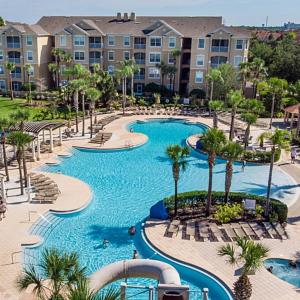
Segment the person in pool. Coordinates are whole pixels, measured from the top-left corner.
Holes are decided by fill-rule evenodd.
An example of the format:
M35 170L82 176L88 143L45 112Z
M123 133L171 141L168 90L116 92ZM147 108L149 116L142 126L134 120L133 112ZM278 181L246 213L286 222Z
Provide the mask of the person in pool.
M273 273L273 266L271 266L266 269L271 273Z
M109 241L106 239L104 239L102 243L103 248L107 248L108 244L109 246Z
M133 255L133 259L138 259L138 254L137 250L134 250Z

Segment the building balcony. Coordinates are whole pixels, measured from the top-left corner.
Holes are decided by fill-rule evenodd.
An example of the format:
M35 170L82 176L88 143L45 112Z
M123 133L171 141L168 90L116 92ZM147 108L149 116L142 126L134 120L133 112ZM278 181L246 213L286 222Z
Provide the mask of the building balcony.
M21 63L21 59L19 58L8 58L8 62L16 64L20 64Z
M134 80L145 80L145 74L134 74Z
M100 64L101 63L101 59L99 58L89 58L89 64Z
M187 65L190 66L190 60L183 60L181 64L183 65Z
M137 49L146 49L146 44L134 44L134 48Z
M7 43L7 48L15 48L13 49L17 48L21 48L20 45L20 43Z
M228 46L212 46L211 49L212 52L228 52L229 48Z
M145 59L135 59L136 64L143 65L145 64Z
M104 44L102 43L89 43L89 48L95 49L99 49L104 47Z
M22 78L22 74L20 73L12 73L11 76L12 78L17 79L21 79Z

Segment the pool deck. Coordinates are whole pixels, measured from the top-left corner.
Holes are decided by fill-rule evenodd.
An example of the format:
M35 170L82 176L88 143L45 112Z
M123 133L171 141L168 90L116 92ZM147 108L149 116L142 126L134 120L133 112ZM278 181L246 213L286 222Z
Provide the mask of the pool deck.
M6 214L6 218L0 221L0 300L28 300L33 298L25 293L20 294L15 287L15 281L22 268L21 257L22 244L30 245L40 241L39 236L29 236L28 231L31 225L43 214L50 210L61 212L71 212L85 207L92 198L92 192L88 185L77 179L59 174L46 173L58 184L61 191L60 196L54 204L29 204L28 202L8 205L8 210ZM153 245L169 255L203 268L213 273L230 286L235 279L233 275L234 269L224 263L224 260L216 255L217 243L200 243L193 241L186 241L179 239L172 239L172 247L170 247L170 239L164 238L162 233L166 225L162 223L150 222L146 229L147 236ZM58 155L71 155L73 147L96 149L122 149L141 145L147 142L147 136L137 133L130 133L127 129L128 124L137 120L143 120L155 118L173 118L165 115L150 116L146 115L129 115L116 120L106 126L104 131L113 133L112 138L102 147L89 143L89 133L84 136L78 135L63 141L63 146L55 147L53 153L42 154L40 161L28 163L29 172L34 171L46 163L56 163L60 161ZM262 270L252 278L254 292L253 299L296 299L300 298L293 287L270 274L266 270ZM293 222L288 228L291 239L283 242L273 241L265 241L272 249L272 256L289 258L293 255L296 249L300 249L300 241L298 237L300 232L300 198L290 209ZM284 165L281 167L298 182L300 181L299 165ZM206 124L212 126L212 118L190 117L173 117ZM255 139L261 132L260 128L253 127L251 133ZM11 178L17 178L17 171L14 167L10 169ZM219 127L228 133L228 126L219 123ZM15 263L12 264L12 252L17 252L14 256ZM30 211L34 211L31 215L31 222L28 221ZM86 129L90 121L86 120ZM81 123L78 130L81 130Z

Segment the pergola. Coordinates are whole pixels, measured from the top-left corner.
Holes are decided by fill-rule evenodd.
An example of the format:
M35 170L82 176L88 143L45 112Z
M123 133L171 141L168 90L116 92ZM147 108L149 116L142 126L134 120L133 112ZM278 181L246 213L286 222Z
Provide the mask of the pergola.
M298 119L300 115L300 103L295 105L294 105L284 108L285 115L284 118L284 122L286 123L290 122L290 127L291 131L293 129L293 125L295 117L296 115Z
M41 144L40 137L41 132L43 135L43 141L45 141L45 130L49 131L50 137L50 152L53 152L53 130L59 129L59 143L61 146L62 142L62 133L61 128L66 124L62 122L41 121L37 121L35 122L31 121L27 121L25 122L21 122L12 126L9 130L16 131L21 130L25 132L34 136L35 136L35 139L33 139L32 144L32 149L33 159L36 160L40 160L41 151L40 142ZM37 152L36 154L35 147L36 145L37 147Z

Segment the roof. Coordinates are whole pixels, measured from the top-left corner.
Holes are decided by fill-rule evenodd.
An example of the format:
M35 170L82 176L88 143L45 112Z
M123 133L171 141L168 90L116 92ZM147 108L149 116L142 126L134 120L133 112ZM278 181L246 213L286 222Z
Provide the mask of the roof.
M0 33L3 33L11 28L12 28L18 31L22 34L29 34L45 36L46 35L50 35L48 32L39 25L38 24L28 25L30 24L12 22L8 22L6 25L0 28Z
M295 104L297 105L294 105L284 108L284 111L289 113L298 115L299 113L300 104Z
M29 121L27 122L23 122L23 130L26 132L30 133L37 134L43 130L53 129L54 130L65 125L63 122L59 122L41 121L37 121L35 122ZM16 131L21 129L21 123L17 123L19 124L14 125L10 128L12 131Z
M107 34L127 34L137 36L143 36L146 34L142 31L148 28L159 21L160 21L165 25L186 37L194 37L205 36L218 28L223 28L235 35L247 37L250 36L250 31L244 28L236 27L226 27L222 25L222 17L218 16L214 17L201 16L197 17L171 16L137 16L135 21L127 20L129 21L118 21L115 16L44 16L39 20L37 24L44 28L49 33L54 34L73 24L77 24L81 21L87 22L88 21L90 25L96 26L99 30Z

